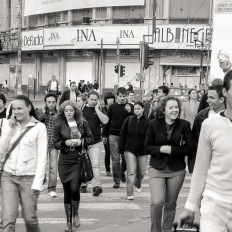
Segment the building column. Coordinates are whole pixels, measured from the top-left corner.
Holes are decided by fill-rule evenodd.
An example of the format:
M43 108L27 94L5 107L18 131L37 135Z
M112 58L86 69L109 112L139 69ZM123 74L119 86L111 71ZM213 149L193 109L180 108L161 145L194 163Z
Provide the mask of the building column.
M107 7L106 14L106 18L108 19L107 24L112 24L113 14L113 7Z
M63 90L66 85L66 65L67 55L67 51L63 50L62 50L58 52L58 58L59 72L59 76L58 81L59 79L61 91L63 91Z
M73 23L73 12L74 11L70 10L68 12L68 25L72 25Z

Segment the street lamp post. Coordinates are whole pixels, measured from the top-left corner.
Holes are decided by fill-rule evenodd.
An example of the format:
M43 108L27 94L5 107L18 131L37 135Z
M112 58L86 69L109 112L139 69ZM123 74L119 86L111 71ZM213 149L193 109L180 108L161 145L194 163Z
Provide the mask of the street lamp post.
M206 41L209 43L204 43L204 35L202 32L202 37L200 42L199 37L199 36L198 32L195 32L194 35L195 48L196 48L200 49L201 53L200 64L200 83L198 84L202 84L203 65L203 59L204 51L208 51L207 56L207 71L205 81L205 88L207 89L208 80L209 58L210 49L211 41L211 27L210 30L207 34Z

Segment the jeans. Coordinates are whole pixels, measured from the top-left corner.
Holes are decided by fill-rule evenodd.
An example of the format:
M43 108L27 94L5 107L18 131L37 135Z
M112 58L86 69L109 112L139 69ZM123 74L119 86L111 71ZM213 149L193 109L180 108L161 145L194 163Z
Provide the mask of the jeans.
M201 215L200 222L200 228L202 232L213 232L211 231L220 232L232 232L232 204L220 202L209 197L204 196L201 202L201 207L200 211Z
M127 194L128 196L132 196L133 194L133 185L138 188L141 188L141 184L143 179L146 174L147 163L148 155L137 156L130 152L124 152L125 160L126 158L127 170L127 179L126 183L127 187Z
M3 232L15 232L15 228L16 220L18 212L18 207L19 199L22 206L22 212L26 225L26 232L41 232L38 224L37 209L37 204L40 191L36 190L32 190L31 187L35 176L14 176L9 173L4 172L1 179L2 197L2 204L3 226Z
M110 150L109 139L108 137L107 142L108 143L104 144L105 152L105 166L106 172L110 172L111 171L110 164L110 157L111 155Z
M58 150L54 149L51 151L50 151L48 155L49 155L49 175L48 188L48 192L52 191L56 191L57 179L57 170L58 154Z
M122 155L119 153L119 149L118 145L119 141L119 136L111 135L109 136L109 140L111 155L112 159L113 175L114 182L120 184L121 175L126 171L126 163L124 155ZM120 160L122 159L121 166L120 164Z
M151 232L171 232L172 230L172 224L174 220L176 211L176 204L180 190L183 184L185 176L185 174L183 175L170 177L168 178L153 178L149 179L149 183L151 194ZM163 213L162 217L161 218L161 214Z
M89 145L88 154L89 156L91 161L93 172L94 177L93 178L91 182L93 187L93 188L99 186L101 187L100 174L100 162L102 146L101 142L94 144L90 146ZM87 186L88 183L82 183L82 186Z

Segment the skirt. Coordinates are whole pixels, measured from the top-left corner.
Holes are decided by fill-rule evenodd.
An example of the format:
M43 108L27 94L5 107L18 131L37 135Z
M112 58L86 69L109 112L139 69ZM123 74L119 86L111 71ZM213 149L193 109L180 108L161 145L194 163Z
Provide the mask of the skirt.
M79 154L70 152L67 156L60 154L58 164L58 172L60 177L61 183L65 183L70 181L74 179L79 179L80 177L81 166L80 165L80 158Z

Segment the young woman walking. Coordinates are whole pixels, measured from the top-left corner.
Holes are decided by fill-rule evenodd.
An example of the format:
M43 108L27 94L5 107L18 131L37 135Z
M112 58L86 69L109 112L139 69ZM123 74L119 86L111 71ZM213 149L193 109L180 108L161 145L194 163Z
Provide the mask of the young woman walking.
M60 150L60 154L58 164L58 171L63 188L64 192L64 203L65 211L67 219L67 227L66 232L76 231L76 229L80 226L80 222L78 214L80 199L80 188L81 184L80 177L80 172L81 168L80 163L80 154L82 150L82 139L86 148L93 143L93 137L90 130L87 122L82 118L82 114L77 103L71 100L66 101L60 106L58 118L59 123L56 124L54 134L54 147L59 150Z
M124 121L120 134L119 145L119 149L124 155L126 160L127 170L127 179L126 183L127 189L127 200L134 200L133 186L137 192L141 192L141 187L142 181L146 173L147 165L147 160L148 156L145 149L144 144L145 139L147 130L149 125L149 119L144 116L144 104L139 101L134 104L134 115L129 117Z
M184 181L186 171L185 156L190 155L193 149L193 140L189 122L179 119L180 109L181 109L180 102L175 97L168 97L162 101L161 107L163 114L163 118L152 120L150 123L147 133L145 143L147 153L151 155L149 171L148 173L149 177L149 183L151 194L151 206L150 210L151 214L151 232L170 232L175 217L176 205L179 193Z

